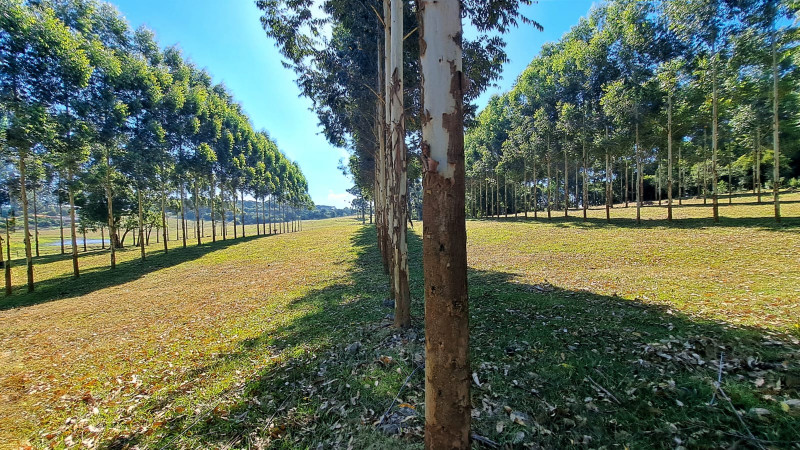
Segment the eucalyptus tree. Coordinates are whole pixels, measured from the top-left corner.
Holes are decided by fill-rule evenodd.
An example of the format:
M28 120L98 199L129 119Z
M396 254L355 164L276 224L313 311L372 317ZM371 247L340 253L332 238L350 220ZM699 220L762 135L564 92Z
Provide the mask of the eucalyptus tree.
M715 222L719 221L717 182L718 181L717 160L719 133L718 125L719 89L718 70L722 51L726 48L732 27L735 26L737 2L730 0L673 0L665 4L665 12L669 19L668 23L678 36L688 45L691 50L693 58L704 58L709 60L712 110L711 115L711 129L712 165L711 172L713 212Z
M668 220L672 222L673 216L673 128L673 105L676 93L680 87L683 68L684 63L682 59L678 58L662 63L659 67L656 74L661 91L666 94L667 102L667 158L668 162L667 179L668 207Z
M20 195L23 212L23 227L27 267L27 284L29 293L34 290L34 275L30 235L26 179L27 171L26 165L36 145L51 143L55 133L55 126L48 110L53 104L60 87L60 73L74 74L79 83L88 76L89 62L78 41L64 24L55 17L52 11L46 8L28 8L20 0L1 0L0 5L3 12L0 16L0 65L3 69L0 73L0 97L8 118L6 129L6 146L13 151L13 156L17 163L20 177Z
M752 35L755 46L750 48L761 51L757 58L763 67L771 72L772 87L771 92L773 152L775 162L773 166L773 191L774 215L777 222L781 221L780 197L781 133L781 109L781 92L786 92L793 88L782 84L782 78L796 78L793 61L788 57L795 47L797 40L797 20L800 9L799 2L775 0L752 0L745 9L743 21L745 25L755 31ZM790 86L795 84L798 80L793 80Z

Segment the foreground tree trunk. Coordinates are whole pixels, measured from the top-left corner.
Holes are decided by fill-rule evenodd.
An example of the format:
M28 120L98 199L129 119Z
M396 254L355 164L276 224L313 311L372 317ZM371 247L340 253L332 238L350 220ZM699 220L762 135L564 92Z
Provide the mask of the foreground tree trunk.
M460 2L456 0L422 0L420 7L420 41L427 44L421 47L424 111L422 152L424 190L423 255L425 278L426 383L425 388L426 421L424 446L428 449L467 449L470 445L470 372L465 207L465 175L463 117L463 94L467 82L462 71L461 23Z

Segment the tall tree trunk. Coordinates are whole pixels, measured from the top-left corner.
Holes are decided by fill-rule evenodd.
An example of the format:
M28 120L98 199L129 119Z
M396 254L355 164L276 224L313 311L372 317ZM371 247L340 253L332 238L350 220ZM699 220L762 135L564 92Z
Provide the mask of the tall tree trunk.
M245 226L245 216L244 195L244 191L243 188L240 192L241 196L241 205L242 209L241 213L242 229L242 238L246 237Z
M732 203L732 161L729 161L728 168L728 195L729 205L733 204Z
M109 149L106 152L106 180L105 186L109 227L110 245L111 253L110 251L111 269L116 269L116 249L118 245L118 241L113 211L113 195L111 187L110 173L111 169Z
M779 80L777 60L777 50L776 46L777 32L773 23L772 39L771 42L773 85L773 132L774 154L773 185L774 213L776 222L781 223L780 196L780 134L779 111Z
M712 192L713 214L714 222L719 222L718 197L718 181L717 164L718 142L718 96L716 66L717 55L716 52L712 56L712 175Z
M391 0L391 30L390 71L386 72L391 75L390 103L391 113L391 144L393 173L393 205L395 212L392 225L393 229L395 296L395 314L394 325L399 328L406 328L411 326L410 305L410 293L408 273L407 236L407 153L405 145L405 125L403 75L403 31L403 0Z
M758 203L762 203L762 191L761 168L761 148L760 131L758 128L756 131L756 159L755 157L756 165L756 176Z
M138 244L139 242L141 260L144 261L146 258L145 248L144 229L143 204L143 196L141 191L141 187L137 186L138 208L139 231Z
M522 184L525 188L523 192L524 197L522 202L525 207L525 218L528 219L528 211L531 206L531 199L530 195L531 191L528 185L528 162L527 158L522 157Z
M39 239L38 220L38 213L37 190L35 184L33 187L33 194L34 224L35 253L37 258L40 257Z
M568 168L568 158L566 146L565 145L564 152L564 156L565 160L564 161L564 213L565 217L568 217L569 201L569 183L568 177L569 173Z
M224 194L225 196L224 187L224 183L220 189L220 199L221 215L222 237L223 241L226 240L226 235L227 231L226 226L226 216L225 203Z
M161 216L163 239L163 243L164 253L167 254L168 252L168 236L169 232L168 229L168 225L166 217L166 188L162 180L161 193Z
M466 87L466 79L462 71L461 26L460 2L456 0L422 0L420 11L420 41L426 43L421 50L421 66L423 83L423 104L429 120L424 121L422 150L425 188L423 235L423 257L425 277L426 377L425 399L426 409L425 444L426 449L455 448L470 448L470 407L469 314L468 302L465 212L465 172L463 126L463 94Z
M32 257L31 240L28 212L28 204L26 182L26 167L25 158L27 155L27 151L20 151L19 163L20 177L20 195L23 207L24 238L27 269L27 280L28 292L34 292L34 274Z
M610 210L613 203L612 175L610 165L610 156L607 148L605 151L605 168L606 181L605 186L606 208L606 216L607 222L610 222Z
M212 242L216 242L216 217L214 209L214 202L216 189L215 186L215 179L213 171L210 176L210 187L209 204L212 226Z
M11 267L12 265L10 251L10 226L9 219L7 216L5 220L6 230L6 237L5 241L6 247L6 261L4 269L5 269L5 292L6 296L12 295L12 286ZM2 252L2 248L0 248L0 252Z
M625 208L629 208L629 191L630 193L629 184L629 165L627 157L625 160L625 187L624 191L625 201Z
M193 181L194 192L195 220L195 231L197 243L198 246L202 245L201 236L202 236L200 224L201 224L200 213L200 208L199 185L199 181L196 175Z
M682 151L682 147L680 144L678 147L678 204L682 206L682 198L684 194L685 186L684 188L683 172Z
M708 166L706 150L707 140L707 130L704 126L703 151L703 176L702 180L703 184L702 188L703 192L703 197L704 205L707 204L707 190L708 182L707 178L708 172Z
M552 178L551 171L551 159L549 153L549 137L548 139L548 154L546 158L547 160L547 213L548 219L552 219L551 213L552 199L552 189L551 182Z
M60 232L60 244L61 254L64 255L65 253L64 229L63 218L63 206L60 195L58 201Z
M636 190L636 198L637 206L636 219L637 223L641 223L641 209L643 201L642 197L643 193L643 185L642 162L639 137L639 128L638 123L635 126L635 144L636 166L637 175L636 180L637 189Z
M532 185L533 206L534 218L538 220L538 209L537 178L536 163L536 159L534 156L532 163L532 179L533 187Z
M588 197L588 158L586 146L585 137L584 136L583 151L583 173L582 186L583 216L583 220L586 221L587 219ZM576 181L577 184L577 178Z
M232 200L233 206L232 211L233 221L234 235L234 239L238 239L238 227L236 213L236 202L237 200L236 189L232 189L231 194L232 192Z
M182 242L183 248L187 248L187 236L186 238L187 231L185 215L185 187L184 182L181 178L180 183L180 218L181 224Z
M69 208L70 224L70 231L72 247L71 249L73 270L73 275L76 279L80 276L79 269L77 242L76 224L75 201L73 184L74 182L74 174L71 168L68 171L68 195L70 210Z

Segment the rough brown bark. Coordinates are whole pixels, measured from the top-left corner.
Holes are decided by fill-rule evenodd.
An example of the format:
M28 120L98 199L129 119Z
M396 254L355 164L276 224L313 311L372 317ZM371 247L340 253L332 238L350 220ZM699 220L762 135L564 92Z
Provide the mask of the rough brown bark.
M463 95L467 82L462 71L460 2L456 0L422 0L420 6L420 42L428 45L421 45L421 63L423 78L423 136L422 151L424 192L423 257L425 276L426 377L425 400L426 412L425 445L427 449L467 449L470 445L470 380L468 303L465 210L465 175L463 121Z

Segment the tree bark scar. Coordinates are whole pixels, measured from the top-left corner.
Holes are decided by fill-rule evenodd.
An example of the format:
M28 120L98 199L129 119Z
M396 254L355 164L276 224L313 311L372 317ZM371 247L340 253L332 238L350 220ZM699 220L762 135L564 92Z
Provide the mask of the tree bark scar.
M423 141L421 145L421 158L424 172L436 172L438 167L438 162L430 158L431 153L430 146L427 141Z

